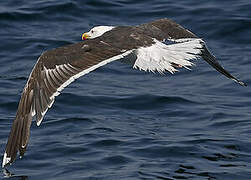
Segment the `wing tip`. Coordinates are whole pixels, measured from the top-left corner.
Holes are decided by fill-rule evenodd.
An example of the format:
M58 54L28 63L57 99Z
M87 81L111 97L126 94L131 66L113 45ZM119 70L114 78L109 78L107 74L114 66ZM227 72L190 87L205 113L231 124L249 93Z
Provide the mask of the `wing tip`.
M248 86L247 83L241 81L237 79L233 79L233 80L242 86L247 87Z
M11 164L11 157L8 157L6 152L5 151L3 158L2 164L2 168L5 168L7 165Z

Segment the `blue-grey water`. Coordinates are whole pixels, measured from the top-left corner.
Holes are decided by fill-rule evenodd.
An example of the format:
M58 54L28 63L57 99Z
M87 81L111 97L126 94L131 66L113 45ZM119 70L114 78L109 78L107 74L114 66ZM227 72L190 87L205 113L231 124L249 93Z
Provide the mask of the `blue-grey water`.
M53 107L47 113L40 127L36 127L35 122L32 124L30 144L24 157L16 161L8 170L13 174L13 179L80 180L159 180L190 179L207 180L217 179L222 180L251 179L251 69L251 0L245 0L200 0L171 0L167 1L161 0L87 0L83 1L59 0L40 0L34 1L10 0L0 2L0 153L3 154L10 128L15 115L20 95L30 73L40 54L46 50L73 43L79 42L81 34L96 25L135 25L166 17L170 18L204 38L211 50L225 68L250 85L245 88L222 76L202 60L198 60L197 64L192 71L184 70L174 75L167 74L166 76L141 72L131 69L128 65L115 62L105 66L77 80L63 91L61 95L57 97ZM4 179L3 172L0 177Z

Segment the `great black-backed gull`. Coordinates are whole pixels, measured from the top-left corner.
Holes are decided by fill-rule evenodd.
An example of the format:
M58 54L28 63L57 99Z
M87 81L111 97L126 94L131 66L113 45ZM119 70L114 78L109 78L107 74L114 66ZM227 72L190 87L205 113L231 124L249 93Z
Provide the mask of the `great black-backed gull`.
M21 97L16 115L11 130L3 157L2 168L11 163L15 160L18 150L21 156L23 156L28 144L31 123L33 116L36 116L36 121L38 126L40 125L46 112L52 105L55 99L65 87L78 78L108 63L118 60L126 59L125 57L132 54L136 55L135 60L131 61L132 67L140 70L163 73L167 71L173 74L179 68L189 68L194 64L190 61L194 59L202 58L219 72L243 86L247 86L228 72L217 62L215 57L209 52L204 41L188 30L169 19L161 19L152 22L136 26L101 26L95 27L88 32L82 35L82 39L89 39L75 44L65 46L44 52L39 58L33 69L25 86Z

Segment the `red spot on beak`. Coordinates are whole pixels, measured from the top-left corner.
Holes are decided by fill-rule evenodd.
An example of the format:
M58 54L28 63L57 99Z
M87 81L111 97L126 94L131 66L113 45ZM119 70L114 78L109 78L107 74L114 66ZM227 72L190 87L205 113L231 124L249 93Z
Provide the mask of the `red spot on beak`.
M85 33L83 34L82 35L82 40L86 40L89 39L89 35Z

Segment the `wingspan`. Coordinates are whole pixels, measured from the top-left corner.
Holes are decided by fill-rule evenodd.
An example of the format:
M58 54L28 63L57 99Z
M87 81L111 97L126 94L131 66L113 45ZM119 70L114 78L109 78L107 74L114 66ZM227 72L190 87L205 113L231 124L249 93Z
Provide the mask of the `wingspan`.
M197 37L191 32L172 21L167 19L162 19L146 24L134 27L129 26L121 27L117 27L97 38L47 51L41 55L33 69L29 78L24 88L18 107L17 113L10 132L3 159L2 168L9 164L15 160L18 150L21 156L23 156L28 144L31 122L33 117L36 116L37 125L40 125L46 112L52 105L55 99L65 87L78 78L106 64L125 57L130 54L134 53L137 57L132 67L147 71L156 71L162 73L166 71L173 73L180 67L188 68L193 65L192 60L201 57L218 71L233 80L244 86L245 84L233 76L222 67L220 65L215 58L208 50L203 40ZM174 44L163 44L164 40L174 41Z

